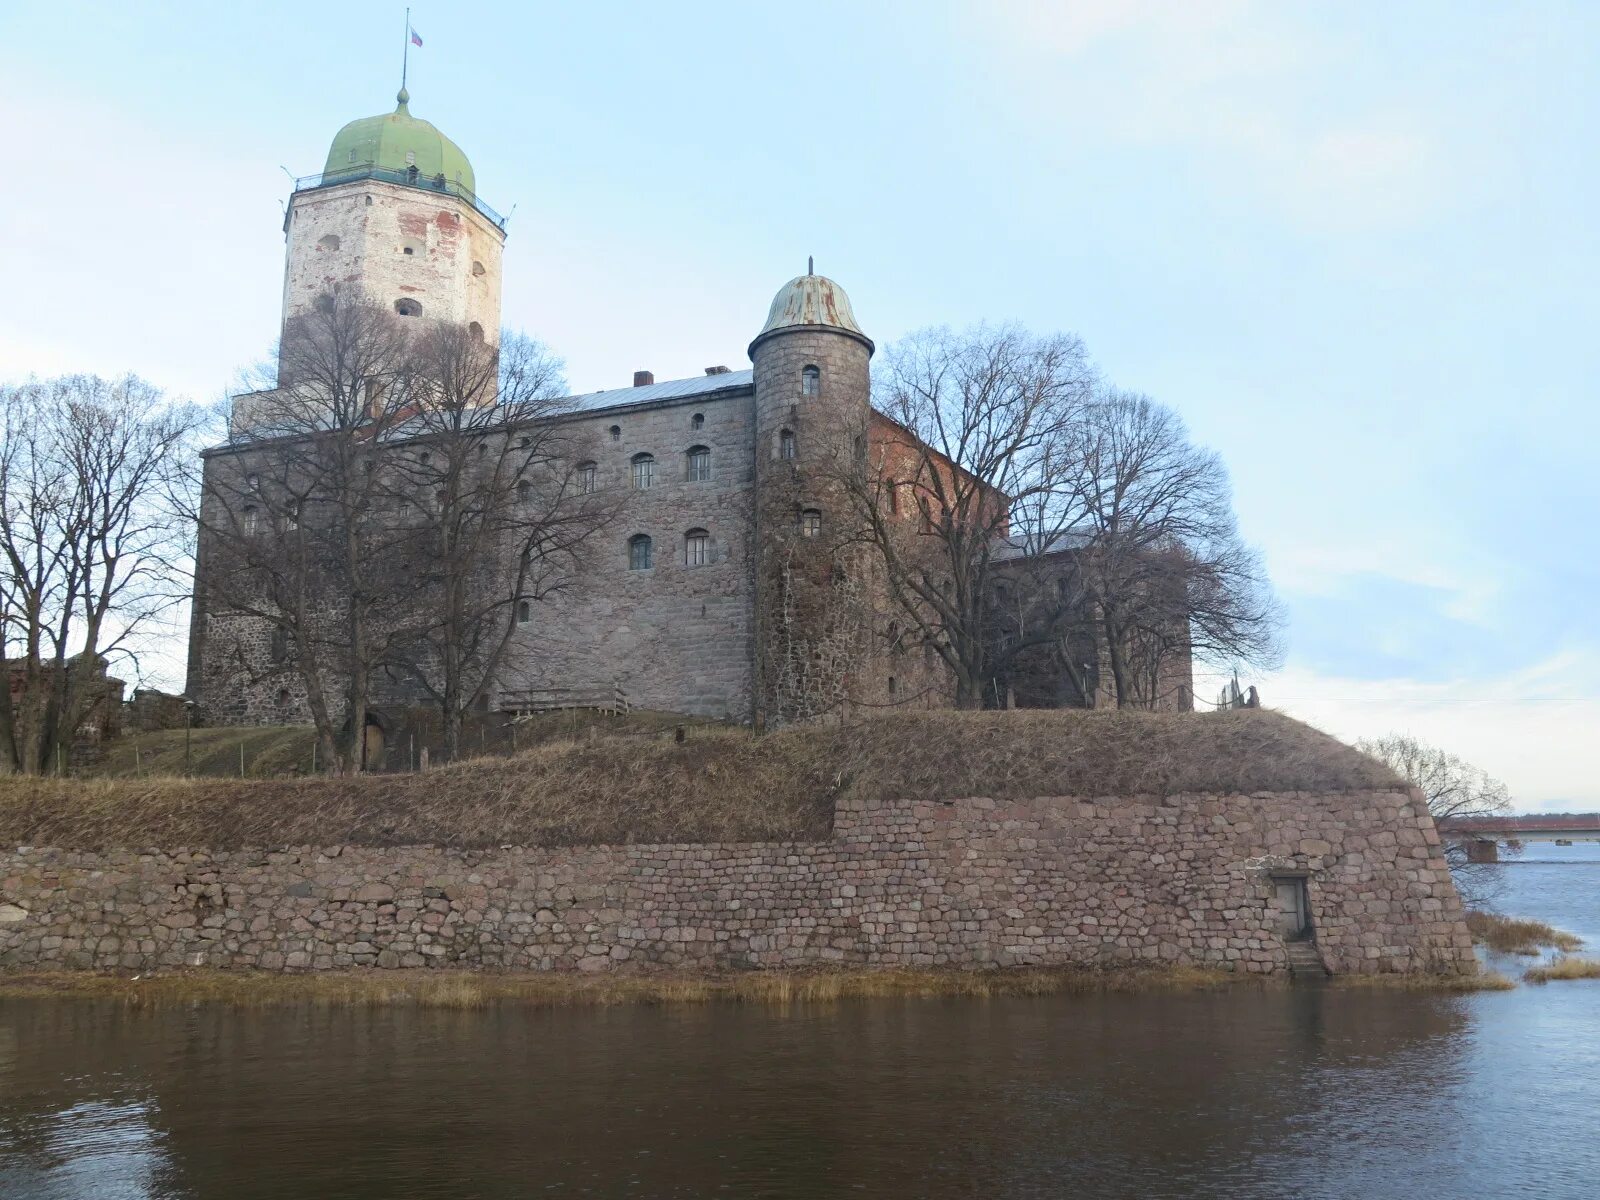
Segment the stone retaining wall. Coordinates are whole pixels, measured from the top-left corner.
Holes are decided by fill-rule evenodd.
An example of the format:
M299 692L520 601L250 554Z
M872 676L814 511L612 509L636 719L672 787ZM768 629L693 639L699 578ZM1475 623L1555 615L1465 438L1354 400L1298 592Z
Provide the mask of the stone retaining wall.
M145 968L186 965L294 970L363 967L482 967L526 970L850 966L957 966L1190 963L1269 973L1287 967L1273 905L1273 873L1306 871L1317 943L1334 972L1474 971L1473 952L1435 830L1419 796L1404 791L1322 794L1183 795L1160 799L904 801L838 812L834 838L820 843L637 845L455 851L429 847L311 847L249 851L169 850L96 853L24 847L0 854L0 968Z

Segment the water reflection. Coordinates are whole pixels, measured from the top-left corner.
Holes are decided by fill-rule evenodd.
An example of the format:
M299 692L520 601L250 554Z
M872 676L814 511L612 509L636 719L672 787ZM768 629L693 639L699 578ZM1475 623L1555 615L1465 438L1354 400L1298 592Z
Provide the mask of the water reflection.
M1588 1196L1599 1164L1593 1142L1600 1104L1600 985L1577 984L1461 998L1309 989L1204 995L860 1003L787 1009L721 1007L460 1013L399 1011L133 1012L94 1003L33 1002L0 1005L0 1195L7 1197L520 1197L529 1195L811 1197L1307 1196L1311 1197ZM1505 867L1514 893L1528 865ZM1561 913L1516 909L1563 924Z

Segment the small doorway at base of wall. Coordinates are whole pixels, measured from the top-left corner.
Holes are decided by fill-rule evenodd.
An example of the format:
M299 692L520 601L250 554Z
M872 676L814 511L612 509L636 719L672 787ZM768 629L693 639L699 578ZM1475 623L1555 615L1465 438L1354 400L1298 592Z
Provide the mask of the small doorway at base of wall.
M1313 933L1311 922L1306 876L1302 875L1273 875L1272 880L1274 887L1274 898L1280 932L1286 941L1307 941L1312 939Z

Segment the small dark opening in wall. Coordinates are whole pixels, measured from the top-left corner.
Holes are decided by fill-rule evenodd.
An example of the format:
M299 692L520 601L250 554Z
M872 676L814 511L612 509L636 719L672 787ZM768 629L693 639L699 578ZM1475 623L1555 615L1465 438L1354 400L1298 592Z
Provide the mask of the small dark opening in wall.
M291 698L289 690L286 687L279 690L277 697L277 702L279 706L285 706L289 704Z

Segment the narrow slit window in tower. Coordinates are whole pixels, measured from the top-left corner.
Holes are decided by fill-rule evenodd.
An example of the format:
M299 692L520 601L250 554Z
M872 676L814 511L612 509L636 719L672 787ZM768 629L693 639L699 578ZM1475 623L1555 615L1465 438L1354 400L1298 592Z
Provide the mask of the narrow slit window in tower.
M794 432L788 429L782 429L779 434L778 453L780 459L787 460L793 460L796 456L796 438Z

